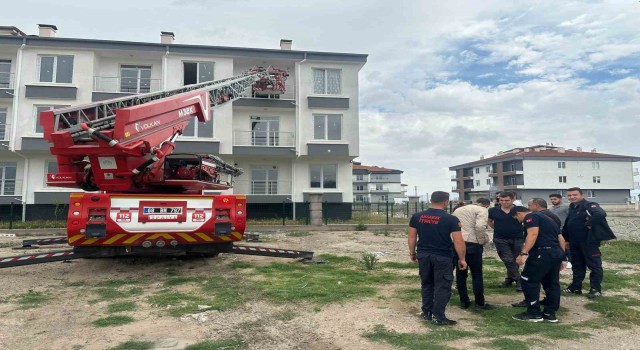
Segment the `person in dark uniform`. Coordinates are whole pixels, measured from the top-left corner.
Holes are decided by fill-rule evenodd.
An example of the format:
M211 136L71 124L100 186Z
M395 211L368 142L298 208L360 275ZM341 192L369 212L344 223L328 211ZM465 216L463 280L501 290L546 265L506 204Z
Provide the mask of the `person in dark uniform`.
M514 197L513 193L509 191L504 191L499 194L500 202L500 206L496 207L490 208L488 214L488 225L495 230L493 240L498 254L507 269L507 276L500 286L503 287L510 287L515 281L516 285L516 290L521 291L519 268L515 261L524 241L522 226L514 217L513 206Z
M542 198L535 197L529 200L527 208L532 212L538 212L545 215L548 219L552 220L555 224L560 230L562 224L559 217L547 209L547 202ZM512 304L513 307L529 307L526 299L516 303ZM540 305L545 305L549 299L545 298L540 301Z
M431 194L431 208L413 215L410 221L408 233L408 243L410 260L419 262L419 272L421 280L422 300L422 318L438 325L453 325L458 322L448 319L445 315L445 310L450 298L453 278L453 247L458 257L458 267L463 270L467 268L465 257L465 244L461 231L460 221L454 216L446 213L449 201L449 193L438 191Z
M527 311L513 316L514 320L535 322L548 321L553 323L558 322L556 315L560 305L560 285L559 276L565 256L564 248L565 242L558 225L551 219L540 212L533 212L529 209L524 207L517 207L514 209L518 221L523 223L526 231L525 242L517 259L518 266L525 265L521 275L521 282L527 306ZM540 287L541 283L546 295L546 301L542 313L540 309Z
M602 265L601 253L599 249L602 240L616 239L606 220L606 212L596 203L585 200L581 189L577 187L567 189L567 195L570 203L568 216L563 227L562 232L568 243L571 259L573 278L572 283L562 291L566 293L582 294L582 284L586 274L586 269L590 269L590 290L587 297L594 298L602 296L601 284L604 276Z

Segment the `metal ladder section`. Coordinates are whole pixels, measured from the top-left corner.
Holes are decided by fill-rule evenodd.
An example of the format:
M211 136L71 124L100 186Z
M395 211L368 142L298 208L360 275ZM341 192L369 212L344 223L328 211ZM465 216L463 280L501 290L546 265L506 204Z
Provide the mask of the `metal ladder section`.
M140 105L185 93L199 90L208 92L211 107L235 100L257 81L263 78L269 78L268 69L262 68L225 79L190 85L175 89L129 96L86 105L57 109L53 111L55 120L55 131L70 132L75 142L82 139L90 139L88 133L79 126L84 123L98 131L113 128L115 123L115 114L118 109Z

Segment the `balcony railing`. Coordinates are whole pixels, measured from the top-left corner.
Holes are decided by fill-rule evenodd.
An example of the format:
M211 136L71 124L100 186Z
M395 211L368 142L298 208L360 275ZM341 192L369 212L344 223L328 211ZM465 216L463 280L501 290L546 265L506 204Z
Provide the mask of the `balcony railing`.
M250 146L273 147L294 147L295 143L295 132L263 131L234 131L233 146Z
M6 141L10 139L10 134L11 132L10 125L5 123L0 123L0 141Z
M14 80L14 73L2 72L0 72L0 88L13 88Z
M23 180L9 179L0 179L0 196L21 196ZM18 199L16 202L20 202Z
M94 91L99 92L128 93L142 93L155 92L160 90L161 83L161 79L150 79L142 78L138 79L119 77L114 77L94 76Z
M370 192L374 193L379 192L389 192L389 187L384 187L384 186L380 188L372 188L371 187Z
M234 182L234 193L244 193L252 195L291 195L291 181L274 181L252 180L238 180Z

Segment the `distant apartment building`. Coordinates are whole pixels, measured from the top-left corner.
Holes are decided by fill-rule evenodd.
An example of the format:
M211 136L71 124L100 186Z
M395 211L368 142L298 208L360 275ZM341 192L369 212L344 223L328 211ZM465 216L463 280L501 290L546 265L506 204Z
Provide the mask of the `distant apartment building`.
M353 164L353 191L354 203L372 203L389 202L394 203L395 201L406 197L406 189L407 185L401 183L401 175L404 171L375 166L367 166L355 161Z
M173 33L162 32L157 43L68 38L56 37L57 26L39 25L39 35L28 35L14 27L0 27L0 205L27 203L27 217L33 218L43 211L37 209L44 206L58 206L68 202L70 190L47 186L46 173L56 171L57 164L49 149L50 145L44 140L38 112L54 108L90 104L109 99L176 88L185 85L227 78L240 74L255 66L276 66L289 72L285 95L253 96L249 90L244 97L215 109L208 123L191 123L177 141L176 152L214 154L246 170L230 192L247 195L248 215L282 213L282 202L299 204L301 214L310 193L322 193L325 201L337 211L349 213L353 201L351 161L359 155L359 72L367 60L367 54L303 51L291 50L291 40L281 40L279 49L270 49L176 44Z
M454 183L453 191L458 193L460 198L466 201L474 200L480 197L493 197L498 191L509 190L515 192L518 198L524 201L535 197L548 198L548 194L557 193L565 197L567 188L580 187L588 199L602 203L626 203L630 197L630 191L635 188L634 177L638 172L633 167L633 162L640 161L640 157L599 153L594 149L590 151L583 151L580 147L575 150L545 145L538 145L524 148L516 148L501 152L492 157L450 167L451 171L455 172L451 179Z

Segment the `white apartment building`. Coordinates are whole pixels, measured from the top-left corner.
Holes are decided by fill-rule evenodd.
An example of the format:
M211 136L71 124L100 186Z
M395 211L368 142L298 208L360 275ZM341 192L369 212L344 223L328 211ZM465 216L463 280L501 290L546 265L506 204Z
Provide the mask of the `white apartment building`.
M349 210L353 201L351 161L359 155L359 98L358 75L368 56L364 54L300 51L291 50L291 40L281 40L280 49L241 48L175 44L173 32L162 32L159 43L130 42L56 37L57 27L50 25L39 25L39 36L28 36L15 27L0 27L0 204L24 202L28 219L36 217L44 211L28 209L68 203L69 189L47 187L45 173L55 171L57 165L49 150L50 145L43 139L38 112L52 108L85 104L117 97L174 88L189 84L226 78L239 74L254 66L276 66L289 72L285 95L258 98L250 95L213 110L211 122L204 124L193 122L179 139L176 152L216 154L244 169L245 173L237 179L233 193L248 194L248 213L259 215L274 210L281 212L282 202L303 204L311 193L323 193L323 200Z
M538 145L530 147L516 148L502 152L492 157L450 167L450 170L455 172L451 180L456 183L452 190L459 193L459 198L468 201L483 197L493 198L498 191L507 190L515 192L518 198L524 201L536 197L547 199L550 194L557 193L566 196L566 189L573 187L580 187L588 199L596 202L610 204L627 202L630 197L630 191L634 189L634 175L638 174L632 163L640 161L640 157L599 153L594 149L589 152L583 151L580 147L575 150L545 145Z
M367 166L355 161L353 164L353 187L354 203L381 203L386 202L395 203L396 199L400 200L406 197L406 185L401 183L401 175L404 171L375 166Z

